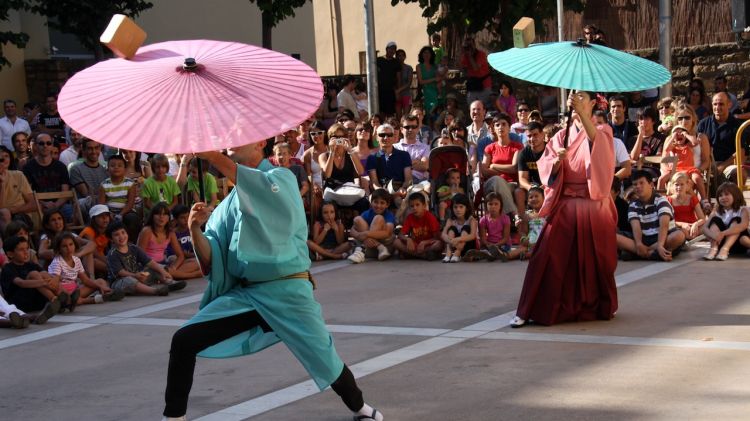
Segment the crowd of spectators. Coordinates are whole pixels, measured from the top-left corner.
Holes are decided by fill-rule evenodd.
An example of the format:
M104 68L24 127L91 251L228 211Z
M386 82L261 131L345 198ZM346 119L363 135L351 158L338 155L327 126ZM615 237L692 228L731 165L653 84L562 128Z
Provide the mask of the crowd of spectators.
M548 141L565 123L549 108L557 105L553 90L541 88L539 98L515 98L511 81L503 80L494 89L486 54L467 36L460 58L448 58L438 36L416 54L417 64L410 66L407 53L391 41L377 63L381 114L367 114L366 91L356 77L346 77L340 87L328 85L319 110L305 122L268 142L267 158L275 165L288 168L297 178L300 197L310 217L310 259L347 259L360 264L369 256L384 260L397 253L401 258L418 258L452 263L461 261L525 259L530 256L544 220L537 215L545 195L536 165ZM0 267L0 326L26 327L31 320L42 324L56 313L84 305L122 299L126 295L165 295L186 286L184 280L201 276L186 227L189 206L199 200L199 183L203 183L207 204L215 207L232 188L223 175L210 169L198 179L198 158L192 155L150 154L115 148L85 137L66 125L58 113L54 94L41 107L29 102L20 113L14 100L5 100L0 126ZM736 154L743 163L746 150L735 150L735 136L741 121L750 117L750 92L738 96L728 91L725 77L717 76L709 93L701 79L693 80L684 95L660 99L653 91L601 94L593 120L613 128L616 156L611 193L618 211L618 242L621 258L672 260L688 241L710 241L707 259L722 260L749 247L748 211L736 182ZM449 90L445 83L448 65L455 61L466 76L466 94ZM464 151L436 180L429 158L446 150ZM596 28L586 27L585 37L596 37Z

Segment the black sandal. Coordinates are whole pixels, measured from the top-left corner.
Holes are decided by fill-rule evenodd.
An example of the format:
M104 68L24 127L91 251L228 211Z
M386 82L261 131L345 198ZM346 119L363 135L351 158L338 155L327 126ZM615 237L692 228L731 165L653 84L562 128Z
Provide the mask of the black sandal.
M378 413L379 413L377 409L373 408L373 411L371 415L365 415L355 416L353 417L353 421L359 421L376 420L376 417Z

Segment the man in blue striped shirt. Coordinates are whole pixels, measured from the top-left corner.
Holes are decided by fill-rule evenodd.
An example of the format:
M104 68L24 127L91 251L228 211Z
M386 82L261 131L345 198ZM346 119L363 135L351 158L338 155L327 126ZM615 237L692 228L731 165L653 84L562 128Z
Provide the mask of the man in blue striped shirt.
M654 191L653 180L648 172L641 170L633 171L631 179L633 184L636 200L630 203L628 210L628 218L633 232L622 232L617 234L617 243L623 260L629 260L636 256L643 259L670 261L678 254L680 247L685 243L685 235L673 222L674 217L673 210L667 199Z

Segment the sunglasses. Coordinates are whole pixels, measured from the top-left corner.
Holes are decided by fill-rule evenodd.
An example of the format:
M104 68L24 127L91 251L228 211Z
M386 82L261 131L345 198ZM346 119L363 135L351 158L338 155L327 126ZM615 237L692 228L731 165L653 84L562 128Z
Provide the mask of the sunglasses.
M677 117L677 120L691 120L691 117L689 116L681 116Z
M368 131L364 128L358 128L357 127L356 132L365 132Z
M322 131L315 131L310 133L312 134L310 135L315 136L321 136L325 133Z
M41 142L37 142L35 143L39 146L49 146L53 145L53 142L49 141L47 142L43 142L39 141Z
M377 136L381 138L388 138L393 136L393 134L391 133L379 133Z
M531 110L527 109L518 109L518 112L528 112Z
M355 128L346 128L346 131L350 132L354 132L355 130Z
M404 129L408 130L412 130L417 129L418 126L414 125L406 125L401 127L405 128Z

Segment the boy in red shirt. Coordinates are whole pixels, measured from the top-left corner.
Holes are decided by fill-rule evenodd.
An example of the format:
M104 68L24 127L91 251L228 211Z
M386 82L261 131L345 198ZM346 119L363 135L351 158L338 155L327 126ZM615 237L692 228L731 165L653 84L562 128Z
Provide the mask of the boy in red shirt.
M406 217L400 233L394 243L394 247L399 251L402 258L407 258L412 257L424 259L431 261L439 258L443 246L440 236L441 231L439 222L435 216L428 210L425 196L419 192L414 192L408 198L408 202L412 212Z

